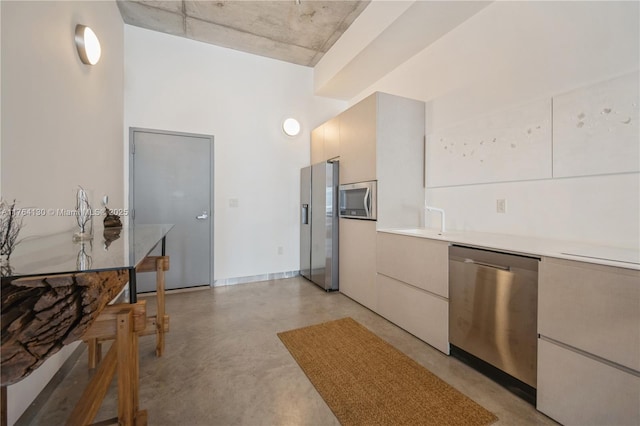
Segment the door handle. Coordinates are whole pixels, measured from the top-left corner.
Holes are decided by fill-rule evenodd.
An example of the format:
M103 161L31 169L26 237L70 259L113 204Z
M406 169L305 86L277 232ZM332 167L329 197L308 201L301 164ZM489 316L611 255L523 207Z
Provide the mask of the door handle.
M364 208L366 217L369 218L370 216L370 202L371 204L370 195L370 189L368 188L367 187L364 199Z
M495 269L503 270L505 271L509 271L512 269L508 266L505 266L494 264L484 262L476 261L472 259L466 259L465 258L464 263L469 264L473 264L490 268Z
M201 215L196 216L196 219L199 220L204 220L208 218L209 216L207 211L203 211Z

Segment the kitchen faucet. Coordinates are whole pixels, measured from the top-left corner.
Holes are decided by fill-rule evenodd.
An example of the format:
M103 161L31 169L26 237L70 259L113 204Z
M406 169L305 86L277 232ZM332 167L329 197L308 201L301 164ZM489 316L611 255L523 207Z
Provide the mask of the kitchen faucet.
M429 206L425 203L425 227L427 222L426 213L428 211L432 211L439 212L441 215L441 229L440 234L444 234L446 229L445 222L445 210L440 208Z

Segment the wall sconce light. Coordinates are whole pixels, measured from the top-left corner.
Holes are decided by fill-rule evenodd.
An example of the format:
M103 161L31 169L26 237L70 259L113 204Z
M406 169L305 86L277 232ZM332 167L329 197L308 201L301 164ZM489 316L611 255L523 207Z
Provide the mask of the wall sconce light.
M100 43L96 35L91 28L83 25L77 25L75 32L75 42L81 61L85 64L94 65L99 61L101 54L101 50Z
M300 133L301 127L300 123L295 119L293 118L288 118L283 121L282 128L285 134L289 136L296 136Z

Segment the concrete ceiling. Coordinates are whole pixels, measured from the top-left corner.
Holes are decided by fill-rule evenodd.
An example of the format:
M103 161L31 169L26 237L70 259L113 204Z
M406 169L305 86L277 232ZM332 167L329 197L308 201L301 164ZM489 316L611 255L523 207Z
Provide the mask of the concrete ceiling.
M171 1L149 0L118 0L117 3L125 23L132 25L192 39L224 47L307 66L313 67L368 5L370 0L356 1L275 0L249 1L241 0L229 1L177 0Z

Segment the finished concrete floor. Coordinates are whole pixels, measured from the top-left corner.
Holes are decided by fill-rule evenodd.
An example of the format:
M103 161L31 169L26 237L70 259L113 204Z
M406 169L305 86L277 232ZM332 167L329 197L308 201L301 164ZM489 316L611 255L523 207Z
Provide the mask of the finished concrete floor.
M297 278L236 285L166 295L166 309L171 318L165 354L162 358L155 358L155 337L148 336L140 338L140 408L148 410L148 424L192 426L219 425L338 425L337 420L275 333L344 317L351 317L447 382L495 414L500 420L494 425L549 425L555 423L532 406L466 365L440 352L338 292L328 293L303 278ZM44 425L63 425L89 377L86 349L69 373L35 415L24 416L17 424ZM114 381L96 421L114 417L117 413ZM154 310L155 298L147 297L148 310Z

